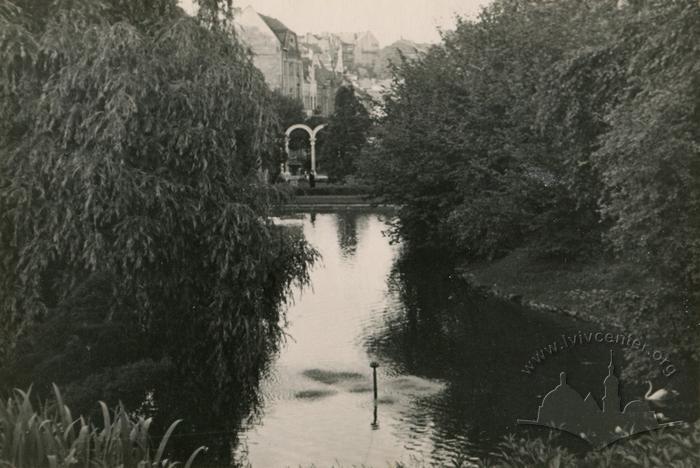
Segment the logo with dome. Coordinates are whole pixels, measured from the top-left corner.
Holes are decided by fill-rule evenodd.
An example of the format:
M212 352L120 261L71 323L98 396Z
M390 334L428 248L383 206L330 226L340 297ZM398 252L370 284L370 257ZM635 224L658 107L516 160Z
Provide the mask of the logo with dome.
M619 382L615 374L612 350L607 374L603 382L605 392L603 397L601 410L590 392L583 399L566 381L566 372L560 372L560 383L543 398L536 420L517 420L518 424L538 425L571 433L590 443L596 449L602 448L618 440L637 434L676 424L675 422L661 424L657 421L655 413L649 407L646 401L635 400L627 403L622 411L619 393Z

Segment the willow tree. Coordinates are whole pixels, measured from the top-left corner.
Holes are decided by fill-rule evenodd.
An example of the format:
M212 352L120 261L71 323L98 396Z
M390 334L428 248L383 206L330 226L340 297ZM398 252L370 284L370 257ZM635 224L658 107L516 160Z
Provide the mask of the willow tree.
M130 317L134 332L145 335L151 355L168 355L185 374L196 368L199 380L227 387L235 400L244 402L281 335L281 304L294 281L303 281L314 253L302 240L268 222L272 194L259 176L260 160L270 153L278 123L269 89L243 49L227 29L225 17L215 13L189 18L170 0L141 3L113 0L40 1L0 2L0 321L6 354L30 325L49 321L75 291L95 277L108 278L111 294L104 307L104 319ZM208 1L202 6L213 9L218 2Z

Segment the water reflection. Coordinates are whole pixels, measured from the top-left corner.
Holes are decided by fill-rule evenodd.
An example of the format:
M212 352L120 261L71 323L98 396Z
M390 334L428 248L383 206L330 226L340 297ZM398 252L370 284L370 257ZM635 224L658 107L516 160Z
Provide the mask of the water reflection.
M367 217L356 211L349 210L335 214L334 218L338 239L338 243L341 251L341 255L345 258L352 257L356 252L358 240L358 229L362 230L366 228ZM362 226L358 226L358 223L362 223Z
M365 348L395 373L412 375L446 382L445 390L425 398L415 399L407 411L401 413L402 430L422 434L433 441L428 458L445 462L460 453L483 456L493 449L503 435L516 431L514 414L529 414L536 406L535 394L544 393L559 368L572 369L581 382L592 382L599 370L596 366L580 369L581 357L575 351L552 357L550 364L540 373L529 375L521 374L522 363L538 345L549 343L564 330L576 331L581 325L525 312L516 306L496 300L476 296L465 288L464 283L452 276L453 269L449 259L433 255L404 255L398 257L388 278L387 306L371 325L365 328ZM604 362L604 354L592 348L586 355L597 362ZM572 448L586 448L583 444L571 439ZM532 388L542 389L533 395Z
M383 235L391 218L373 213L344 212L297 216L293 223L324 257L311 272L311 287L297 293L288 313L288 339L261 387L262 405L257 417L246 425L237 441L235 460L258 467L355 465L384 466L388 463L418 460L424 465L445 466L464 459L485 458L507 434L547 436L550 430L533 426L516 426L516 419L534 419L543 396L559 382L559 373L566 370L568 383L583 394L589 391L600 405L610 352L605 344L578 345L550 355L530 374L522 373L523 364L538 350L566 335L571 336L590 329L591 325L554 314L538 314L511 303L484 297L467 288L461 279L454 277L452 259L435 253L407 252ZM577 452L591 448L577 436L561 433L558 442ZM622 402L640 398L640 387L622 385L620 395ZM371 361L378 361L378 398L374 400Z
M584 350L587 361L605 363L604 367L579 365L583 357L575 350L555 356L536 374L525 376L519 369L532 351L565 331L578 330L579 324L525 312L518 307L473 295L452 274L450 261L433 253L426 255L408 254L383 235L388 220L377 214L348 212L305 216L302 226L306 237L324 257L311 273L312 289L300 292L289 312L289 337L269 378L263 384L264 403L261 417L241 434L238 458L259 466L331 465L335 463L383 466L388 462L417 458L428 464L442 465L462 456L478 457L490 452L505 433L519 431L514 421L537 410L538 396L550 389L561 368L570 369L571 381L577 380L592 389L599 383L599 373L605 370L607 350ZM379 361L379 399L374 403L369 362ZM572 448L584 444L571 439Z

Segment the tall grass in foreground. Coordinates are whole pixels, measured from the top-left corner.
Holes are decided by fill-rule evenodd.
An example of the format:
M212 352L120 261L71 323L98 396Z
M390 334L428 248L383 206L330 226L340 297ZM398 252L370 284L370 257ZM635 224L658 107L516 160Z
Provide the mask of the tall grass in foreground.
M0 400L0 467L24 468L95 467L175 467L176 463L163 458L168 441L180 420L174 422L167 430L154 452L148 432L153 420L129 415L121 405L112 412L101 402L103 425L99 427L81 417L74 420L69 408L64 403L59 389L54 385L55 401L44 405L36 410L31 402L31 388L27 393L17 389L6 401ZM201 447L190 456L184 467L189 468L196 456L207 448Z

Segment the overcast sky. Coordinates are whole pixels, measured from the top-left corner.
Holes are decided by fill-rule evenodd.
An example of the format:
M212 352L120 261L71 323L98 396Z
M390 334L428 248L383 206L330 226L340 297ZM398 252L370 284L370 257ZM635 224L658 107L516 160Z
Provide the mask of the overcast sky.
M418 42L439 42L438 28L451 30L455 23L455 15L473 17L491 0L234 0L234 5L238 7L253 6L257 12L277 18L298 34L309 32L347 32L372 31L383 47L401 38L409 39ZM194 11L194 0L179 0L184 9L190 13Z

